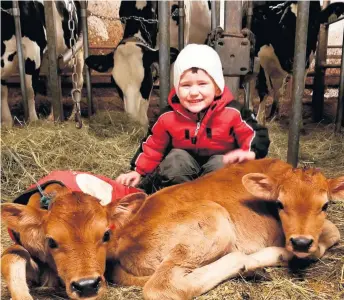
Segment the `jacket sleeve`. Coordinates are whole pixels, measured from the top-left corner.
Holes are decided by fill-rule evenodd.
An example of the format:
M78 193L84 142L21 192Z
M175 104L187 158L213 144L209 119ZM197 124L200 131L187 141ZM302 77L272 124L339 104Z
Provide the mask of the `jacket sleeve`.
M171 139L166 127L164 124L164 114L170 111L163 111L155 123L148 130L146 137L142 140L139 148L131 161L131 170L136 170L139 174L144 175L152 173L155 170L162 160L165 154L167 147L170 143Z
M255 152L257 159L264 158L268 154L268 150L270 143L268 132L267 128L263 126L258 124L254 115L252 111L243 107L238 101L234 100L229 103L230 104L226 107L234 109L236 112L234 119L233 133L238 144L241 149Z

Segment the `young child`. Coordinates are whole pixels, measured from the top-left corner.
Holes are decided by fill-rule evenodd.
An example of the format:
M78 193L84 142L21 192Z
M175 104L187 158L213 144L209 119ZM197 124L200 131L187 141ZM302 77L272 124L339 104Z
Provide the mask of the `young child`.
M174 66L174 87L171 91L168 98L169 106L163 111L142 142L131 163L131 172L119 176L116 181L125 185L136 186L140 183L141 177L145 176L146 180L142 180L140 187L151 193L164 187L192 180L198 177L220 168L225 164L245 161L266 157L270 143L267 130L257 123L252 112L244 108L238 101L234 100L232 94L225 85L221 62L217 52L207 45L189 44L179 54ZM153 186L153 190L148 189L147 185Z

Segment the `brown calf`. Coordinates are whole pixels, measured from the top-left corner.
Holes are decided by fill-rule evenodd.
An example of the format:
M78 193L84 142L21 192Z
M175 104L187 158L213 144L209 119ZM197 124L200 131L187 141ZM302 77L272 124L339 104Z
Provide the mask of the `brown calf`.
M326 179L319 171L295 169L280 160L264 159L229 166L191 182L164 189L148 197L141 193L128 195L119 202L103 207L93 197L78 193L59 193L48 212L16 204L6 204L2 206L2 216L8 226L19 233L22 246L16 245L7 249L2 258L2 271L10 289L13 299L31 299L25 279L35 270L37 258L50 266L51 274L58 274L65 284L69 297L76 299L94 299L103 292L105 284L103 275L105 268L105 259L115 262L107 272L109 279L119 284L144 286L144 298L149 299L188 299L206 292L224 280L266 266L284 265L295 255L299 257L321 257L327 249L339 241L339 230L325 217L329 199L344 199L344 176L334 179Z

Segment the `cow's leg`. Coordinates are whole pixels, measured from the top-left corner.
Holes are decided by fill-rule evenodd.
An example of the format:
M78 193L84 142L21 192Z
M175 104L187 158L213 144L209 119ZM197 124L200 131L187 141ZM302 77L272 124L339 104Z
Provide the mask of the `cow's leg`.
M31 122L35 121L39 120L38 119L35 107L35 94L34 90L33 81L36 80L32 77L36 75L26 74L25 77L26 86L27 94L28 107L29 119Z
M254 109L254 105L253 107L254 101L253 103L254 96L254 92L256 85L257 78L255 76L255 78L249 81L250 89L249 88L250 93L249 98L249 108L253 113Z
M241 274L250 273L260 268L275 266L286 266L293 256L292 253L281 247L268 247L250 255L246 255L239 252L233 252L226 255L211 264L205 266L194 270L189 274L185 276L188 283L192 288L192 292L190 296L194 297L205 293L224 281L237 276Z
M13 123L13 121L10 110L8 102L8 90L7 83L3 80L1 80L1 122L3 126L8 127L12 127Z
M12 127L13 121L9 107L8 98L8 88L6 80L7 80L9 76L13 75L17 67L17 52L16 48L15 35L10 40L5 42L1 44L1 53L2 51L1 60L1 124L6 127ZM3 46L6 44L6 47Z
M39 270L37 264L33 260L27 250L21 246L16 244L6 249L3 254L1 260L1 269L2 275L5 280L10 292L11 296L13 300L33 300L29 292L28 281L39 283Z
M331 221L327 220L325 220L325 221L322 232L319 239L318 250L315 254L314 256L317 258L321 258L323 256L327 249L328 249L340 241L340 233L338 229Z
M41 67L43 54L43 50L36 42L26 38L23 38L23 46L25 62L25 78L27 94L28 108L29 119L32 123L32 121L37 121L38 119L35 107L35 92L37 88L39 76L39 72Z
M271 79L272 83L273 99L272 106L268 118L270 118L270 119L277 115L279 112L279 102L282 88L285 86L287 77L279 77L277 78L273 78Z
M269 93L266 81L266 78L264 70L261 66L260 69L257 80L257 87L258 93L260 100L260 102L257 115L257 120L259 124L264 125L265 125L266 117L265 111L266 105L267 96Z

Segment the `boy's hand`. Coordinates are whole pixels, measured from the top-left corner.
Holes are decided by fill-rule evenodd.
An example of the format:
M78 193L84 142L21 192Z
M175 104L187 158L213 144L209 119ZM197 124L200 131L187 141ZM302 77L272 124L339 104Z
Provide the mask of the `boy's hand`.
M140 181L141 177L141 176L138 172L134 171L131 171L131 172L119 175L115 180L117 182L127 186L133 186L133 187L137 186Z
M231 151L224 155L223 158L223 164L243 162L249 160L254 160L256 155L255 154L253 151L246 151L241 149L238 149Z

